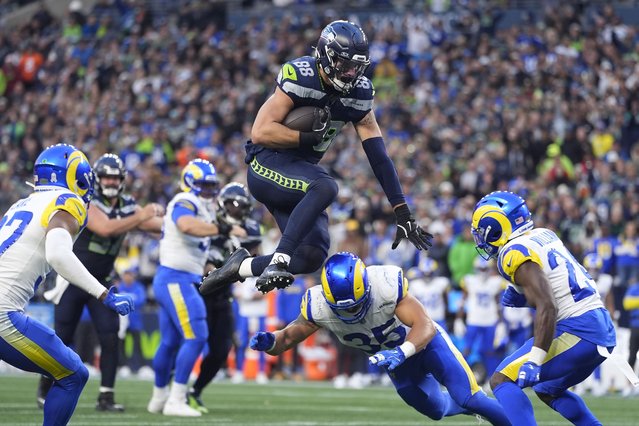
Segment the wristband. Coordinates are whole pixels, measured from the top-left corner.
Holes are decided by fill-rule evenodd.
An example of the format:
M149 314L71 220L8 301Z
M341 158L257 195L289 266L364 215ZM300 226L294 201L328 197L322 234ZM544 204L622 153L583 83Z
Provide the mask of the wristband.
M545 358L547 354L547 352L533 345L529 353L528 360L530 362L532 362L538 365L542 365Z
M268 333L272 335L274 340L273 341L273 342L272 346L265 352L270 352L275 348L276 344L276 338L274 333Z
M401 204L401 205L394 209L394 213L399 223L400 222L405 222L411 219L411 215L410 210L407 204Z
M415 345L411 342L410 341L406 341L400 345L398 349L401 349L404 354L405 357L408 358L416 353L416 349Z

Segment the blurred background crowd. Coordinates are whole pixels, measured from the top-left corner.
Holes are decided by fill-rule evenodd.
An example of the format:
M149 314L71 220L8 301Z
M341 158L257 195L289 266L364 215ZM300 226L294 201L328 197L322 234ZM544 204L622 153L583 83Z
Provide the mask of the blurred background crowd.
M448 279L448 326L457 315L464 277L476 271L474 244L468 228L475 201L492 190L511 190L527 198L536 225L555 230L580 261L589 252L599 253L602 271L614 277L614 309L620 326L629 327L630 320L621 303L626 289L639 281L639 14L635 2L442 0L422 1L355 1L347 2L273 1L211 2L207 1L98 0L90 7L74 0L61 18L54 17L42 3L24 26L0 25L0 210L29 193L33 162L43 147L62 141L74 144L94 160L106 151L121 155L128 169L127 188L140 202L166 203L177 190L177 176L182 167L195 156L213 161L222 183L245 180L244 146L257 110L274 89L274 80L283 62L310 53L322 27L332 20L346 18L360 23L370 40L372 65L367 72L376 87L375 111L414 213L435 237L435 246L426 253L417 253L409 243L391 252L395 219L372 173L353 129L345 127L325 156L322 164L339 179L340 193L331 210L332 250L353 250L369 264L392 263L413 270L416 279L426 273ZM119 263L122 271L135 268L136 278L148 287L157 261L157 240L145 235L131 234ZM253 215L265 225L264 252L269 252L279 235L270 216L257 204ZM3 14L25 2L0 1Z

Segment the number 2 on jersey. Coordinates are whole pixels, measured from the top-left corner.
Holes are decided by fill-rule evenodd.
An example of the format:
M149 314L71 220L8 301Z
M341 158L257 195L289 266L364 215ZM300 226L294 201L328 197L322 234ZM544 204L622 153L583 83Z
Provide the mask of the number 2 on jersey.
M573 256L569 254L570 258L565 256L557 250L553 249L548 252L548 260L550 267L554 270L559 264L557 261L558 257L562 259L568 273L568 280L571 294L575 302L579 302L579 301L596 294L596 289L592 287L589 283L592 279L586 270L575 260ZM575 269L575 265L579 265L579 270ZM581 287L580 283L584 283L586 286Z
M33 217L33 213L28 211L16 211L9 219L9 215L5 215L0 222L0 256L10 247L15 243L22 234L27 225L29 224Z

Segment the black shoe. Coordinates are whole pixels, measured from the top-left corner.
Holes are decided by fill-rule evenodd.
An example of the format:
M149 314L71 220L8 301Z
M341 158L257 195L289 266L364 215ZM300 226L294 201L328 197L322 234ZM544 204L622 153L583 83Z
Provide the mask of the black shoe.
M123 405L115 403L114 398L114 392L101 392L98 397L96 405L96 410L98 411L119 412L123 412L125 409Z
M294 275L287 270L288 266L287 264L282 262L268 265L257 279L256 286L257 289L264 294L276 288L282 289L292 284L294 280Z
M38 408L43 409L46 398L49 391L54 382L53 380L47 376L41 376L40 379L37 391L36 401Z
M239 269L242 261L251 256L250 254L246 249L242 247L233 252L223 265L219 268L210 272L203 280L199 288L200 294L205 295L216 293L225 289L235 282L244 280L239 274Z

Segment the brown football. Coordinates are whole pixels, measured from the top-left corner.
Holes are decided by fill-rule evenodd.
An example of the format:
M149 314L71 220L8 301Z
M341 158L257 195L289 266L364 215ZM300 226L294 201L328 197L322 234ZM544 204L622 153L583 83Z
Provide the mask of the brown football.
M312 128L315 114L315 110L319 110L320 108L309 106L305 106L291 110L284 120L282 124L291 129L305 132L312 131Z

